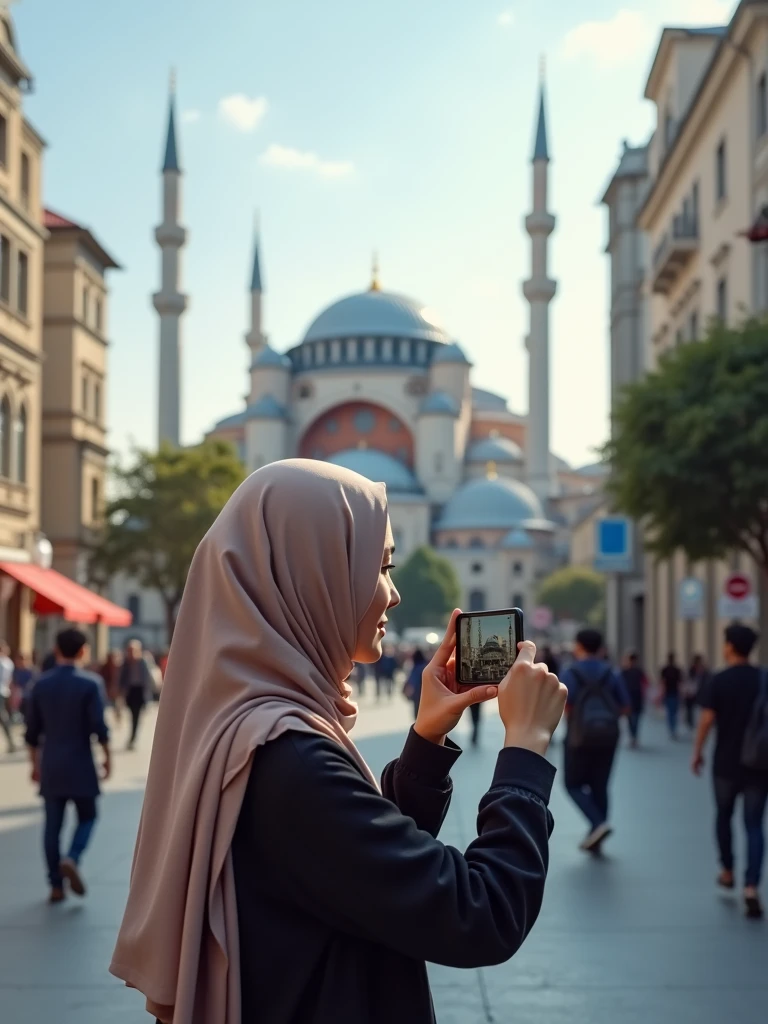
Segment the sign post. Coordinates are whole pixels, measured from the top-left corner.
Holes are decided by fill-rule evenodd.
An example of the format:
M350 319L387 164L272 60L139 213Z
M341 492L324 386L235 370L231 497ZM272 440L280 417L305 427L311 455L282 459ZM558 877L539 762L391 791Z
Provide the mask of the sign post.
M721 619L732 619L736 620L753 619L759 618L759 602L754 590L752 580L747 576L741 573L733 573L726 578L723 592L718 603L718 614Z
M702 581L694 577L690 577L681 581L679 591L679 616L685 621L694 621L704 617L704 603L705 589Z
M608 516L597 520L595 526L596 531L595 542L595 568L598 572L609 573L630 573L633 567L633 545L632 522L628 517Z

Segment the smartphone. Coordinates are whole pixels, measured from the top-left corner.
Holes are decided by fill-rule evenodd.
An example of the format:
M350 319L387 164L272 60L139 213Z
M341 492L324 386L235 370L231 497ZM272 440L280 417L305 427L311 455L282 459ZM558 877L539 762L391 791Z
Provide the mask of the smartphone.
M456 681L459 686L472 687L486 683L496 685L504 678L517 657L518 643L524 639L524 623L522 610L518 608L459 614L457 622L456 662Z

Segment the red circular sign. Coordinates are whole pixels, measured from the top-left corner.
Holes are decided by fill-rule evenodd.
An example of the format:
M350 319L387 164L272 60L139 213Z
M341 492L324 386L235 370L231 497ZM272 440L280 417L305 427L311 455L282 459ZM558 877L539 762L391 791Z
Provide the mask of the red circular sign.
M728 596L734 600L744 600L750 596L752 585L749 578L741 574L733 574L727 578L725 585L725 591Z

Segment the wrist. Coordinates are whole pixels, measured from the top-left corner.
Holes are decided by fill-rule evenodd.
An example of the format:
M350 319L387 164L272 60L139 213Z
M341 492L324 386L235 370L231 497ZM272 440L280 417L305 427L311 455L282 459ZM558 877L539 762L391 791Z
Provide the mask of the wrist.
M439 734L425 726L417 720L413 727L415 733L427 741L439 746L444 746L446 737L445 734Z
M546 754L552 737L545 733L539 733L523 732L514 728L508 728L505 732L504 748L513 747L529 750L542 756Z

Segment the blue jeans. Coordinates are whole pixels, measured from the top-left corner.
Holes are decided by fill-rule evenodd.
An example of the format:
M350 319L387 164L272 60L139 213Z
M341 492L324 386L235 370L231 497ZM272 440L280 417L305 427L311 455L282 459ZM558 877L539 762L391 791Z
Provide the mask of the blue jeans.
M587 819L592 830L606 823L609 815L609 798L608 787L615 754L615 748L581 749L574 750L569 748L566 741L564 764L564 778L566 790L573 801Z
M639 737L639 730L642 711L638 710L632 710L628 717L628 724L630 735L633 741L637 741Z
M665 697L664 702L666 710L668 727L671 736L676 736L677 732L677 726L680 703L679 695L670 695Z
M60 836L64 821L66 808L69 798L54 797L45 799L45 813L44 846L50 884L52 888L61 888L63 881L60 869ZM96 798L73 798L77 814L78 821L67 856L77 864L88 845L97 817Z
M721 864L724 870L733 871L734 865L731 824L737 798L741 794L743 798L743 812L747 841L747 863L744 886L758 887L760 883L765 849L764 828L763 824L768 797L768 780L764 782L744 781L714 776L715 799L717 807L716 832Z

